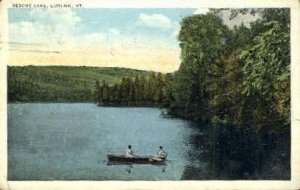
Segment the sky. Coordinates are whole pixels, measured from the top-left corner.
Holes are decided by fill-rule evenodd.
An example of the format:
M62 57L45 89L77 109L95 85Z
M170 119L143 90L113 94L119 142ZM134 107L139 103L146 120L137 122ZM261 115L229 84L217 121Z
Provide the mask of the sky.
M204 14L208 12L208 9L187 8L173 9L106 9L69 9L65 8L55 9L12 9L9 9L9 44L10 48L9 59L9 65L59 65L113 67L122 67L163 72L172 72L178 70L180 63L180 51L177 39L177 35L180 28L180 22L184 17L194 14ZM231 21L223 17L229 27L250 18L238 19Z

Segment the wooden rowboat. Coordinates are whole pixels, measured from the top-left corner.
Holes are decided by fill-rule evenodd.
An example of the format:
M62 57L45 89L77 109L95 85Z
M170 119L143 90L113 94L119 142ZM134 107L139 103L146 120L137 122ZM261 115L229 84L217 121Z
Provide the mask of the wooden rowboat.
M158 164L163 163L165 162L165 158L162 159L153 157L154 156L141 156L127 157L123 155L109 154L107 156L108 162L112 163L121 164Z

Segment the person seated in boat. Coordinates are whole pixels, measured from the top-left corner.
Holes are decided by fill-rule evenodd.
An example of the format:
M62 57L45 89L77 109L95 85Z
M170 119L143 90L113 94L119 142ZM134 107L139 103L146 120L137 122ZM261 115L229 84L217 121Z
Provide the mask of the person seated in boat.
M159 146L159 149L156 156L155 157L163 159L166 158L167 154L163 149L163 147L161 146Z
M125 152L125 157L134 157L134 154L131 148L133 147L130 145L128 145L128 147L126 151Z
M167 157L167 153L164 151L162 146L159 146L159 149L156 155L157 156L155 156L151 158L150 157L150 161L162 161Z

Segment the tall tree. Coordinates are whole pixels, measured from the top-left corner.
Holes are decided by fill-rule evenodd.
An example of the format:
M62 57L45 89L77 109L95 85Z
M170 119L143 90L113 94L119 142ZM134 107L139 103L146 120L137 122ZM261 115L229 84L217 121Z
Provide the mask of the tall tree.
M219 73L220 63L220 59L222 52L222 48L224 44L226 34L228 31L227 27L223 24L220 18L213 14L208 14L206 15L198 15L187 17L181 22L181 28L178 39L179 39L181 50L181 65L175 77L174 96L176 100L179 112L174 113L191 119L202 120L208 119L210 116L211 109L209 101L210 96L212 96L217 88L216 84L214 80Z

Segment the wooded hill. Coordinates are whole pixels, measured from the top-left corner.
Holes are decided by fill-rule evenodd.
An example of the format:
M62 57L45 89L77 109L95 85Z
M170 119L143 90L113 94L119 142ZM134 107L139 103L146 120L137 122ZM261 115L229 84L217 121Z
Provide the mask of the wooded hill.
M120 68L89 67L53 66L26 66L22 67L12 66L8 66L8 101L11 102L91 102L93 99L92 92L94 88L96 81L106 80L107 84L112 85L121 82L121 79L125 77L131 77L142 76L146 77L150 75L150 72L132 69Z

